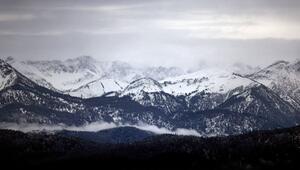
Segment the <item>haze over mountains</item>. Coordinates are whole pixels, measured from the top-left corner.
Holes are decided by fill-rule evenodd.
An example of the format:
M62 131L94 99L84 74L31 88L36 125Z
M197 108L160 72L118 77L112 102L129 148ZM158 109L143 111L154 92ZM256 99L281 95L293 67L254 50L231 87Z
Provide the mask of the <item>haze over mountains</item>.
M114 0L0 0L0 167L19 167L23 169L48 168L54 169L63 168L91 169L97 167L101 169L165 169L253 170L284 169L300 169L300 0Z
M125 87L133 81L142 78L151 78L166 86L167 83L170 87L163 89L170 93L174 93L174 89L179 90L176 86L178 83L174 86L174 82L171 85L169 81L181 81L189 81L185 83L191 84L191 81L200 81L192 79L209 77L215 79L216 76L227 76L233 73L231 72L246 73L251 73L258 70L260 68L254 68L250 66L241 64L235 64L232 68L225 70L218 69L202 70L186 70L176 67L151 67L133 66L128 63L119 61L99 61L89 56L76 57L77 58L60 61L61 60L49 60L35 61L27 60L25 61L17 60L11 57L2 58L26 76L42 86L74 96L86 98L100 96L106 93L114 91L120 92L125 89ZM198 87L192 86L180 89L181 93L190 92ZM212 82L216 84L220 82Z
M209 136L239 134L254 130L260 130L294 126L300 123L300 94L299 90L300 84L300 62L293 62L279 61L261 70L251 69L246 74L247 65L239 70L205 69L192 72L187 72L175 67L168 68L162 67L136 68L122 62L103 62L97 61L91 57L80 57L63 61L17 61L12 58L1 60L1 86L0 96L1 100L0 107L1 114L0 119L2 123L54 125L81 126L98 121L120 125L137 125L141 124L149 125L175 132L182 130L195 130L200 136Z

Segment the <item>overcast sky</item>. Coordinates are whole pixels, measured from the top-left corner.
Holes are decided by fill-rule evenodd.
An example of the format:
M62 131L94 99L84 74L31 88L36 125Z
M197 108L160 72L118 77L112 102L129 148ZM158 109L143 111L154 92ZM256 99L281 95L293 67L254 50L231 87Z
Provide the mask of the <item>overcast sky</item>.
M276 60L294 60L300 57L300 0L295 0L0 0L0 56L11 56L22 59L59 59L72 58L83 55L89 55L101 60L118 60L147 65L158 65L190 67L215 64L247 63L253 65L267 65Z

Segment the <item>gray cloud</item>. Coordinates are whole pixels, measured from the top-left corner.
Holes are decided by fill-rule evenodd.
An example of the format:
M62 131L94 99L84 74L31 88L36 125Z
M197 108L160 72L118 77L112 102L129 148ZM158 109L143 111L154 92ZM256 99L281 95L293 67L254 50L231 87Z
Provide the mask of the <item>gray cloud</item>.
M0 0L0 56L13 56L24 59L67 58L83 55L91 55L101 60L122 60L139 64L164 65L175 65L185 67L192 67L201 62L212 64L241 62L262 65L268 62L279 59L292 60L298 58L300 43L300 25L299 21L300 13L300 1L294 0L229 0L225 1L213 0L189 0L185 1L175 0L155 0L151 1L135 0L114 0L110 1L102 0L58 0L48 1L26 0Z

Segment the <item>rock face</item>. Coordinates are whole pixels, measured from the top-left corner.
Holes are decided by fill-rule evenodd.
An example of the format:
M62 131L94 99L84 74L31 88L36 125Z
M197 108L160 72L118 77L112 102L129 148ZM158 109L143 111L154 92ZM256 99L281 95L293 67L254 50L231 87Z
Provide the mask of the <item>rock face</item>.
M137 79L125 85L113 79L99 79L79 88L88 89L86 94L92 91L102 90L105 94L100 97L87 98L73 97L50 88L43 87L35 81L22 74L5 61L0 60L0 122L21 123L36 123L46 125L56 125L60 124L78 126L97 121L102 121L110 123L135 125L141 123L152 125L170 130L185 129L193 129L203 136L212 136L238 134L253 130L271 129L294 126L300 123L299 94L299 63L278 62L256 73L244 75L230 73L226 71L215 71L207 70L203 72L199 71L194 73L178 76L159 81L149 77ZM41 63L46 65L38 69L46 69L44 73L54 74L75 73L79 70L85 70L89 67L89 73L93 74L98 72L98 68L91 65L91 57L67 61L71 66L60 65L58 60L50 63ZM125 70L118 74L119 67L108 67L117 69L111 73L111 78L115 75L128 75ZM108 86L119 90L114 91L106 90ZM80 90L69 91L69 93L76 92L80 96ZM33 61L32 65L42 65ZM284 81L279 80L285 77ZM72 66L76 64L76 69ZM125 65L123 67L130 67Z

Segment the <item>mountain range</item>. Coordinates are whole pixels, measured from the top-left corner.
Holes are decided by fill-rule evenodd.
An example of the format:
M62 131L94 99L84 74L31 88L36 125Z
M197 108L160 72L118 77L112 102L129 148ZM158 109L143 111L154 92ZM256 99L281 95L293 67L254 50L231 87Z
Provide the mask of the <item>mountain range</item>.
M72 59L68 59L63 61L57 60L53 60L33 61L29 60L23 61L17 60L11 57L5 57L4 60L18 70L41 86L67 94L74 96L86 98L102 96L105 93L115 91L120 91L126 87L131 81L144 77L151 77L157 80L161 80L165 78L184 74L183 70L179 68L173 67L168 68L164 67L149 67L145 68L141 67L134 67L127 63L119 61L98 61L89 56L83 56Z
M173 67L159 67L137 68L122 62L100 62L90 57L82 57L61 61L57 60L47 61L17 61L9 56L0 62L0 122L27 123L35 123L47 125L55 125L80 126L90 123L100 121L122 125L136 125L141 123L155 126L173 131L177 129L193 129L203 136L209 136L239 134L254 130L260 130L296 126L300 121L300 62L293 62L279 61L265 68L258 70L254 68L245 73L245 69L237 70L233 72L229 70L213 69L197 70L192 72Z

